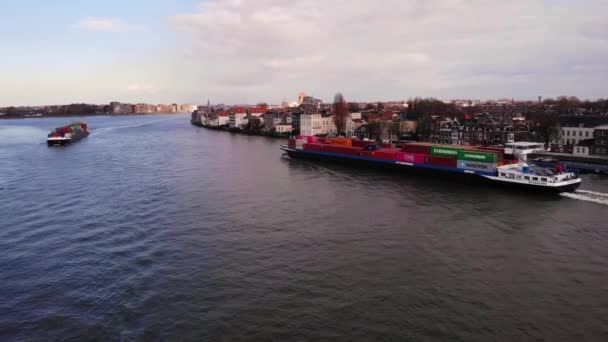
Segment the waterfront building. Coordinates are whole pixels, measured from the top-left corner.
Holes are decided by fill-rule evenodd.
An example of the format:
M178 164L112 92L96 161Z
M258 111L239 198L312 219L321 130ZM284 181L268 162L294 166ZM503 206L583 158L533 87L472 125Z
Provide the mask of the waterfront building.
M234 107L229 113L229 127L233 129L236 128L241 128L245 126L247 124L248 120L248 116L247 109L243 107Z
M593 139L594 135L595 128L585 125L585 123L579 123L576 127L572 126L562 126L561 128L560 141L562 145L576 145L580 142L584 140Z
M194 104L181 104L179 107L179 112L184 113L191 113L196 110L197 110L198 106Z
M117 102L110 102L110 112L113 114L129 114L133 113L134 106L132 104Z
M594 132L594 140L593 153L599 155L608 155L608 125L596 126Z
M300 115L300 134L308 136L322 135L331 134L335 134L336 132L335 126L332 119L331 115L324 116L319 113L308 113Z

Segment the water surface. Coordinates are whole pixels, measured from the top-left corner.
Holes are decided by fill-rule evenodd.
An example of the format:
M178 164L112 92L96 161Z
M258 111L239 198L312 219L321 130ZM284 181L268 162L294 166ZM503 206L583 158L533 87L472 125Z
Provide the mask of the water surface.
M48 129L70 122L67 118L0 120L0 340L7 340L277 340L583 340L608 340L608 177L585 176L581 192L567 196L532 196L447 182L289 159L277 149L282 141L211 131L191 126L186 115L85 118L94 133L73 146L48 148L44 141Z

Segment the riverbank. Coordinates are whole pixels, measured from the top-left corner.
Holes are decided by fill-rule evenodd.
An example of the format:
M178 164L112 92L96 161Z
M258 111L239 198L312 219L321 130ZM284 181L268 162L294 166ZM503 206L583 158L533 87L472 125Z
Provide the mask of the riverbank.
M36 114L17 116L0 116L0 119L12 120L13 119L31 119L54 118L66 118L77 117L81 118L86 117L97 117L102 116L115 117L138 116L147 116L170 115L179 115L190 114L183 112L176 113L136 113L118 114L104 113L82 114L72 114L50 115L44 115Z
M267 132L255 130L247 130L236 128L231 128L224 126L216 126L204 125L199 123L191 122L192 125L212 130L228 132L230 133L247 135L254 136L261 136L276 139L289 139L289 134L284 134L273 132Z

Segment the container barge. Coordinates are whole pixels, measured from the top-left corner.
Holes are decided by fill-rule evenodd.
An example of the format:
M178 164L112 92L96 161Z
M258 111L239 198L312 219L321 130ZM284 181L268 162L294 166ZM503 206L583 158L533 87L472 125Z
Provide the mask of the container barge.
M77 141L89 135L88 127L86 123L82 122L75 122L71 124L61 127L55 128L51 130L47 137L47 142L48 146L57 145L64 145L72 143Z
M281 149L291 157L298 158L335 161L346 163L395 169L405 172L461 178L466 180L542 192L558 193L575 191L581 185L581 180L577 173L558 165L552 168L543 168L529 165L526 161L526 155L542 149L542 144L523 142L510 143L503 147L481 147L446 145L422 143L408 143L399 148L389 144L376 144L375 142L343 138L321 138L309 136L299 136L295 139L290 139L288 145L282 145Z

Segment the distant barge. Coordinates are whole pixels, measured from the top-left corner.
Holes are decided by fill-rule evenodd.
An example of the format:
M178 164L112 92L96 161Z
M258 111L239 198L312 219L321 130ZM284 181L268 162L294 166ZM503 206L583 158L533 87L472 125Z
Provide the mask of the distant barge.
M544 168L528 165L525 160L526 155L542 148L542 144L520 142L508 144L505 148L489 147L450 146L420 143L409 143L398 149L389 144L378 145L373 142L341 138L322 139L315 137L299 136L299 139L290 139L289 144L280 146L290 157L333 161L397 169L401 171L443 176L449 176L486 183L540 192L558 193L575 191L581 184L581 180L576 172L568 171L562 167Z
M89 135L88 127L86 123L82 122L75 122L71 124L61 127L55 128L51 130L47 137L47 142L48 146L57 145L64 145L72 143L77 141Z

